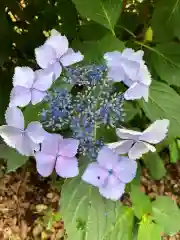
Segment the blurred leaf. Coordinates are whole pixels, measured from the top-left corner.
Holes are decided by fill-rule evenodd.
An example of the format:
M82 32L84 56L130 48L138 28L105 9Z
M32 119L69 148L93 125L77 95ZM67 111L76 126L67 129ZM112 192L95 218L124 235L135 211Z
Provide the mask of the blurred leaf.
M125 48L124 43L112 35L111 34L107 34L106 36L99 40L95 41L79 42L76 43L76 47L85 55L85 60L89 62L100 62L103 60L103 56L105 52L117 50L121 51Z
M15 149L11 148L4 144L0 144L0 158L7 160L7 173L10 172L15 171L20 167L25 164L28 160L28 157L20 155Z
M172 1L166 0L162 0L160 1L159 1L155 7L155 9L152 18L152 26L154 34L155 39L160 41L164 42L171 39L175 36L180 36L180 26L179 22L180 16L180 1L178 0L170 0Z
M166 234L173 234L177 233L180 229L180 210L175 202L170 198L166 196L158 196L154 202L152 204L153 209L152 214L153 220L157 223L162 227L163 227L163 232Z
M116 202L109 200L104 199L99 193L97 189L89 185L82 181L78 177L71 180L67 180L62 188L60 204L60 212L65 223L65 227L69 240L79 240L83 239L92 240L97 240L101 239L106 240L114 239L123 240L131 240L132 236L133 218L134 220L132 209L121 205L119 201ZM123 231L119 231L119 229L123 229Z
M124 105L123 109L124 107L125 116L125 120L123 121L127 122L132 120L140 111L139 107L138 106L134 107L132 103L133 102L127 101L125 101Z
M180 136L180 96L170 87L166 84L161 82L153 81L152 85L150 87L149 99L148 102L143 101L139 101L140 105L144 111L147 117L152 121L165 118L170 120L170 124L169 128L168 135L173 137Z
M132 207L136 216L140 219L142 218L144 214L151 214L152 210L152 208L150 200L148 196L147 196L142 192L140 190L139 186L134 186L136 185L131 184L131 189L130 196L132 203Z
M158 52L152 52L152 57L151 61L158 74L162 80L166 81L169 85L173 85L180 86L180 44L178 43L168 42L170 43L164 43L156 45L156 46L155 50Z
M151 175L155 180L159 180L163 177L165 176L166 172L166 170L164 166L164 162L163 161L155 151L155 153L149 152L148 154L144 155L143 159L146 166L149 170Z
M179 159L179 151L178 146L176 141L173 141L169 146L170 161L170 163L176 163Z
M153 36L153 31L151 25L147 30L145 34L144 40L150 42L152 42Z
M89 18L94 21L104 26L114 32L114 27L120 15L121 11L122 4L122 0L72 0L74 4L75 4L78 11L83 17Z
M140 223L138 232L138 236L137 240L161 240L161 227L159 226L155 223L150 220L152 219L147 218L146 220L142 220Z

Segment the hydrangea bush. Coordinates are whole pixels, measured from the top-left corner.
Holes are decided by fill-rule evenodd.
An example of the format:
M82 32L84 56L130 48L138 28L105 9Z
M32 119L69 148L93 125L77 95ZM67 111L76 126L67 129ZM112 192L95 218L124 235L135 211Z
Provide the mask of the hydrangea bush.
M54 29L50 33L45 42L39 47L35 48L36 70L26 66L15 66L13 78L13 87L11 91L9 105L5 114L6 125L0 126L0 135L8 146L15 150L14 154L18 157L18 154L35 159L38 174L44 177L50 177L52 173L56 173L57 179L64 178L64 183L61 190L60 212L65 223L68 239L77 240L83 239L108 240L116 240L147 239L150 235L152 240L161 239L161 233L174 234L180 230L180 212L177 205L168 197L158 197L152 202L145 194L140 191L140 172L142 163L148 167L148 162L154 159L162 163L158 153L167 143L170 138L177 136L174 126L176 119L164 100L168 96L174 96L175 91L163 83L153 80L155 74L148 69L143 50L133 47L127 47L115 37L114 27L117 21L115 8L120 8L117 0L94 3L94 11L100 12L93 16L91 10L84 9L81 1L74 0L77 9L81 15L91 19L109 29L108 38L113 40L108 43L115 46L104 49L99 61L93 60L89 62L86 54L72 49L66 36ZM156 180L164 176L160 173L165 170L162 165L155 164L149 171L159 173ZM131 207L124 206L120 201L124 194L129 194L132 203ZM140 108L142 118L134 123L129 115L136 115ZM141 119L146 115L150 121L146 126ZM177 223L172 225L171 221L172 213ZM155 95L159 95L160 101L156 102ZM97 50L89 46L90 51ZM106 42L105 37L100 44ZM157 49L152 50L157 53Z

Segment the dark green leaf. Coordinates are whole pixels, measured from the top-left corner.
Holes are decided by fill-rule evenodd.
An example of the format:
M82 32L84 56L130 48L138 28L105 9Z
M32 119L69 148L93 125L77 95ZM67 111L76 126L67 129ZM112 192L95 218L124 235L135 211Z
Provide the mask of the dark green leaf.
M7 160L7 172L17 171L16 170L23 165L28 161L28 157L20 155L15 149L11 148L4 144L0 144L0 158Z
M155 151L155 153L149 152L148 154L144 155L143 159L146 166L149 170L151 175L155 180L159 180L163 177L164 177L166 173L166 169L165 169L163 161Z
M151 60L153 65L161 79L165 81L170 85L173 85L180 86L180 45L179 43L175 43L172 42L168 43L158 44L155 49L155 52L152 52L152 58Z
M148 102L142 101L141 100L140 104L146 115L151 121L154 121L158 119L163 119L163 118L171 120L170 121L170 123L168 135L173 137L180 136L180 96L170 87L166 84L160 82L154 81L153 80L152 86L151 84L149 98Z
M177 144L176 140L175 142L174 140L169 146L170 161L170 163L176 163L179 159L179 150Z
M114 32L114 27L120 15L121 11L122 4L122 0L72 0L76 7L79 13L84 17L89 18L94 21L104 26Z
M133 102L126 101L124 104L125 120L125 122L131 121L140 111L139 106L134 107L132 103Z
M150 200L148 196L147 196L142 192L141 192L139 187L132 184L131 185L131 191L130 196L132 203L133 209L136 216L140 219L146 214L151 214L152 210L152 208Z
M98 190L89 185L81 181L78 177L71 180L67 180L64 185L62 189L60 203L61 215L65 223L65 227L68 235L68 240L80 240L84 239L89 240L112 240L116 239L121 240L131 240L132 236L133 217L133 213L132 209L121 205L119 201L115 202L105 199L99 194ZM119 229L123 229L123 231L119 231Z
M180 211L177 205L171 198L164 196L158 196L154 202L152 204L152 215L153 219L165 230L163 230L165 234L173 234L177 233L180 229Z

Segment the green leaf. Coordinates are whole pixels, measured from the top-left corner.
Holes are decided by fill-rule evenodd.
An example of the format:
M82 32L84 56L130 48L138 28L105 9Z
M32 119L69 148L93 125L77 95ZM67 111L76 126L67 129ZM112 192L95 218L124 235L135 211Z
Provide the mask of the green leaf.
M164 162L163 161L155 151L155 153L149 152L148 154L144 155L143 159L146 166L149 170L151 175L155 180L159 180L163 177L165 176L166 172L166 170L164 166Z
M164 230L162 231L166 234L173 234L177 233L180 229L180 211L177 205L171 198L164 196L158 196L154 202L152 204L152 216L156 223L158 223Z
M155 36L155 39L160 41L164 41L164 42L171 39L175 36L180 36L180 27L179 23L180 15L180 1L178 0L170 0L172 1L166 0L162 0L160 1L159 1L155 8L155 10L152 17L152 24L153 32Z
M101 62L104 54L105 53L109 51L112 51L117 50L122 51L125 47L124 43L117 38L111 34L107 34L106 36L99 40L95 41L86 41L82 43L80 42L78 42L75 44L78 49L85 55L85 60L89 62Z
M125 122L131 121L140 111L139 107L138 106L134 107L132 103L133 102L125 101L124 105L123 109L124 107L125 117Z
M154 81L153 82L150 88L149 98L148 102L143 101L139 101L139 102L147 117L152 121L165 118L170 120L170 124L169 128L168 135L173 137L180 136L180 96L170 87L166 84L160 82Z
M165 81L170 85L173 85L180 86L180 44L178 43L168 42L170 43L164 43L156 45L155 51L152 52L152 58L151 60L153 65L161 79Z
M0 144L0 158L7 160L7 172L17 171L16 170L23 165L28 161L28 157L20 155L15 149L11 148L4 144Z
M132 209L121 205L119 201L115 202L104 198L100 195L97 189L89 185L82 181L78 177L71 180L67 180L62 188L60 204L61 214L62 218L65 223L65 227L69 240L80 240L84 239L89 240L112 240L116 239L121 240L131 240L132 236L133 219L134 219L133 213ZM119 229L123 229L123 231L119 231Z
M161 230L160 226L159 226L155 223L152 222L151 219L147 218L146 220L142 220L140 223L138 232L138 236L137 240L161 240Z
M122 4L122 0L72 0L76 7L79 13L84 17L89 18L94 21L104 26L109 29L114 33L114 28L117 21L120 15L121 11Z
M179 159L179 151L178 146L176 141L173 141L169 146L170 161L170 163L176 163Z
M144 194L144 193L140 191L139 187L132 184L131 185L131 191L130 196L132 203L133 209L136 216L140 219L146 214L150 214L152 212L152 208L151 203L149 197Z

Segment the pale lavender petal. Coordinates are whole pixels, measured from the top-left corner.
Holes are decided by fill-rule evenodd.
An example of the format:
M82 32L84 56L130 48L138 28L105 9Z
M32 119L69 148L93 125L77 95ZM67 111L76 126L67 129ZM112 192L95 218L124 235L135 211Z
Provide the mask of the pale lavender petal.
M13 148L16 148L16 144L19 140L20 142L22 137L22 132L21 130L11 126L3 125L4 126L0 126L0 135L3 139L7 145Z
M18 128L22 130L24 130L24 117L22 112L19 108L15 107L8 107L5 114L5 117L7 125L12 126L16 128Z
M60 74L61 76L62 71L62 67L60 63L59 62L55 62L55 63L49 66L47 70L50 72L53 72L53 78L54 82L58 77L59 79Z
M32 122L28 124L26 131L27 134L33 142L38 143L42 143L46 137L47 136L47 132L43 129L42 124L38 122Z
M131 160L127 157L125 157L121 156L121 160L119 162L115 167L114 165L113 171L114 171L116 175L122 182L127 183L133 180L136 174L137 168L137 162L133 160Z
M134 142L134 140L123 140L121 141L120 141L112 143L107 144L108 148L112 149L114 151L119 154L123 154L128 153L132 146Z
M125 76L123 80L123 83L129 87L133 85L134 83L133 79L132 81L128 76Z
M132 100L144 98L144 99L147 103L148 99L149 93L149 87L143 84L138 83L134 83L124 94L124 98L127 100Z
M147 86L149 86L151 83L152 82L151 75L147 67L144 63L141 63L141 64L138 75L137 76L137 81Z
M20 107L24 107L28 105L30 103L31 99L31 90L27 88L19 86L17 86L13 88L10 95L10 101L9 106L12 107L18 106Z
M79 140L74 139L70 138L66 139L64 139L60 141L58 154L65 157L73 157L77 154L77 150L79 145Z
M46 137L43 142L41 147L41 151L46 154L49 155L57 156L56 155L58 154L59 144L62 139L62 136L59 134L49 134L47 133Z
M25 134L23 134L21 138L20 137L16 143L16 147L17 151L23 155L28 156L33 156L34 154L34 149L32 149L32 145L33 147L31 139Z
M71 49L67 49L69 50L62 56L60 60L63 66L69 66L75 63L82 61L84 58L84 56L78 51L79 52L75 52Z
M56 163L55 168L58 175L64 178L69 178L77 176L79 174L78 163L77 158L73 157L71 158L59 156L56 161Z
M35 77L34 72L30 67L15 67L15 72L13 78L13 84L14 88L16 86L21 86L27 88L31 88L33 84L34 80Z
M54 64L57 59L56 57L56 53L54 49L50 46L45 44L35 49L35 54L37 63L40 67L44 69L48 68L51 64Z
M117 128L116 131L117 136L122 139L129 140L127 139L132 140L133 140L137 141L142 134L141 132L136 131L123 128Z
M120 181L115 181L113 183L113 187L111 183L107 184L105 187L100 187L99 190L100 194L106 198L108 199L115 200L119 200L123 194L125 190L125 184ZM114 177L110 177L109 180L111 182L113 181L111 179ZM114 183L116 182L116 184Z
M98 154L97 161L100 165L108 170L110 170L114 167L113 166L117 164L119 160L119 155L114 152L106 146L102 147Z
M36 104L41 102L45 97L47 94L47 92L46 91L42 91L34 89L33 89L31 93L31 99L32 105L36 105Z
M108 78L113 81L118 82L124 81L125 76L124 71L121 67L117 66L119 67L110 67L108 70Z
M142 155L150 151L155 152L156 150L157 149L153 146L147 143L143 142L138 142L136 143L135 143L133 147L130 150L128 154L128 155L130 159L135 159L133 160L141 158Z
M51 86L53 82L53 74L52 72L48 72L44 70L40 69L42 70L39 70L35 71L36 80L35 81L33 85L33 89L34 88L37 90L43 91L47 91Z
M41 152L37 152L35 155L36 163L37 170L40 175L44 177L48 177L52 173L55 166L56 158L54 156L45 154Z
M120 60L122 59L122 55L121 52L117 51L112 51L114 52L108 52L104 54L104 58L107 62L108 67L114 67L112 66L116 67L119 67L120 65Z
M162 141L166 136L168 132L169 120L165 119L161 120L157 120L153 123L144 131L143 130L142 136L138 139L140 140L154 144L156 144Z
M124 59L122 60L121 61L121 65L124 71L128 78L130 78L132 80L137 80L137 76L139 72L140 67L140 63L125 59Z
M136 53L133 49L129 48L127 48L123 50L122 55L123 57L133 61L140 62L144 59L143 58L144 52L141 50L136 51Z
M47 39L45 43L45 45L49 45L50 46L55 50L56 54L56 58L60 58L61 56L67 52L68 48L69 45L68 40L66 36L62 36L59 32L59 34L55 35L54 34Z
M89 164L82 176L82 180L94 186L98 187L102 187L105 183L107 179L109 174L107 170L103 168L97 163L92 163L90 164Z

